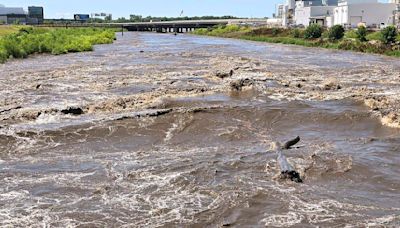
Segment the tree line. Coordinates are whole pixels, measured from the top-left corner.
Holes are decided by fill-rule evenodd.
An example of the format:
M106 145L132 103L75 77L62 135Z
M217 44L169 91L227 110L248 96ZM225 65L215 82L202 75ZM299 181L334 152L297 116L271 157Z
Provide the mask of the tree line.
M114 22L118 23L137 22L152 22L167 21L188 20L209 20L228 19L238 19L237 17L231 16L202 16L186 17L188 16L182 17L156 17L150 16L144 17L140 15L134 15L134 14L129 16L129 18L121 17L111 21ZM107 22L107 21L99 19L100 20L94 19L97 21L94 21L99 23L103 22Z

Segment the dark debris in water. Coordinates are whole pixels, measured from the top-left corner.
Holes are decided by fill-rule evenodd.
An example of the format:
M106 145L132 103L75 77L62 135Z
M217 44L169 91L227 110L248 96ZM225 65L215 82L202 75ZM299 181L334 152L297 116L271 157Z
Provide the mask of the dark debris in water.
M80 115L84 114L84 112L82 108L76 107L70 107L67 109L61 110L61 114L62 113L66 115L70 114L73 115Z
M2 113L9 112L13 110L17 110L22 108L22 106L17 106L12 108L0 110L0 115Z
M153 110L144 112L140 112L136 114L132 115L123 116L119 118L116 119L118 120L122 120L135 118L150 117L156 117L164 115L169 113L173 111L173 109L162 109L158 110Z
M250 86L254 84L254 80L246 78L247 79L242 79L236 80L231 82L230 85L231 89L238 91L241 91L243 87L245 87Z
M233 76L234 72L234 70L229 70L231 71L217 71L215 74L215 76L222 79L227 78Z

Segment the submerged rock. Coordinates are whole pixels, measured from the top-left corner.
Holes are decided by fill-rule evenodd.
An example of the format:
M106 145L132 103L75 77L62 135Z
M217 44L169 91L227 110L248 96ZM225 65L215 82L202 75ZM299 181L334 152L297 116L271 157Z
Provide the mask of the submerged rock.
M231 89L238 91L241 91L243 87L246 87L254 85L254 80L253 80L246 78L247 79L242 79L236 80L231 82L230 85Z
M222 79L227 78L233 76L234 72L234 70L230 70L229 72L227 71L216 71L215 76Z
M398 113L393 112L389 112L388 114L383 116L381 121L382 121L383 124L390 127L399 128L400 126L400 117Z
M339 83L337 79L331 78L324 81L323 86L323 90L338 90L342 89L342 87Z

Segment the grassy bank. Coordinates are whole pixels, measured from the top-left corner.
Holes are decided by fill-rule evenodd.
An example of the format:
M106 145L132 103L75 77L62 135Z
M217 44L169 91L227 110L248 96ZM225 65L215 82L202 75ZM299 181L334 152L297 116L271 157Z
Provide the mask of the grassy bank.
M113 42L115 38L115 33L113 30L103 29L84 28L74 29L53 29L24 27L1 27L0 31L3 30L0 34L6 34L1 36L0 37L0 62L4 63L8 58L24 58L31 54L38 53L50 53L55 55L76 52L89 51L93 50L93 45L100 44L108 44Z
M309 47L317 47L342 50L348 50L367 53L385 54L384 55L400 57L400 34L397 35L397 41L388 42L384 39L381 31L365 31L365 36L360 37L360 32L357 30L342 31L341 34L337 35L336 31L320 29L319 33L315 34L303 29L262 28L255 28L243 27L236 25L230 25L228 26L220 26L209 29L199 29L194 32L194 34L220 37L233 38L255 41L262 42L287 44L304 46Z
M12 25L0 25L0 37L11 34L17 32L21 29L26 27L27 26L14 25L10 26Z

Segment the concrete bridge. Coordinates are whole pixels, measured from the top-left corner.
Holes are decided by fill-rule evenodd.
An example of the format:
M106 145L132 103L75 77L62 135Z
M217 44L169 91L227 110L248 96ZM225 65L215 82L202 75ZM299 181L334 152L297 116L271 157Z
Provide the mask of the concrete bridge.
M208 28L219 25L238 24L249 25L266 24L268 20L256 19L258 20L248 19L236 19L232 20L203 20L193 21L189 20L183 21L170 21L156 22L134 23L128 23L121 25L129 31L146 31L165 32L169 32L180 33L189 32L199 28Z
M144 31L166 33L170 32L173 33L181 33L190 32L196 29L201 28L208 28L219 25L237 24L242 25L256 26L267 25L271 19L232 19L228 20L201 20L193 21L195 20L175 21L146 22L132 23L74 23L52 24L42 25L40 26L47 27L98 27L123 28L129 31Z
M167 32L176 33L180 33L189 32L194 30L198 28L208 28L219 25L227 25L231 23L227 20L203 20L201 21L170 21L156 22L134 23L128 23L121 25L129 31L151 31L163 33L169 33Z

